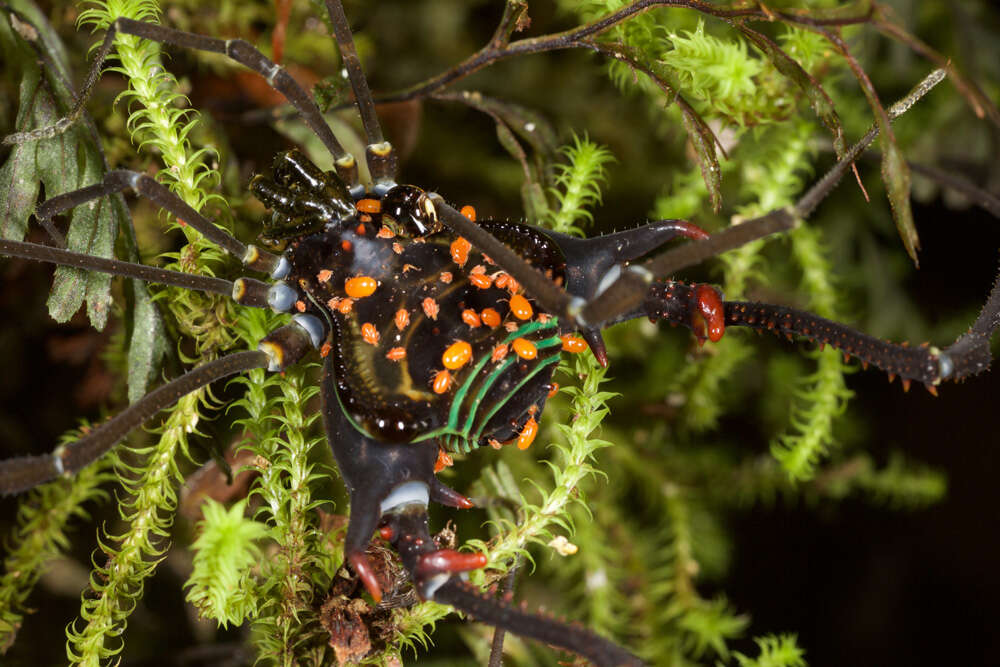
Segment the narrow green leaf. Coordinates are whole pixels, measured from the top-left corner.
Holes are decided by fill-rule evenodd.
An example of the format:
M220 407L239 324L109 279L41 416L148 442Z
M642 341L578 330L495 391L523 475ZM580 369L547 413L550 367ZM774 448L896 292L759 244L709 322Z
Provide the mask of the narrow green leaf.
M907 252L915 265L919 266L917 252L920 247L919 238L914 224L910 201L910 172L909 167L899 148L888 134L883 131L881 137L881 143L883 151L882 174L896 226Z
M461 93L461 102L489 115L495 119L500 119L509 127L511 131L523 140L545 159L550 162L559 146L558 139L555 130L543 114L520 105L475 93Z
M835 111L833 102L817 80L804 69L776 43L766 36L742 24L736 24L737 29L767 57L778 72L786 77L802 90L816 114L833 135L833 144L838 159L842 158L847 148L842 125L839 116Z
M168 349L168 339L159 310L153 301L145 284L136 280L129 280L129 284L133 306L128 346L127 367L128 401L132 403L143 397L149 385L158 378L160 363Z
M692 108L685 104L681 104L678 97L678 107L682 114L683 123L695 152L696 157L708 192L713 210L717 212L721 210L722 199L721 190L721 171L715 149L716 141L714 134L704 121Z
M522 184L521 191L522 203L524 204L526 220L531 224L535 224L551 213L542 185L537 182L531 181L526 181Z
M0 235L7 239L22 240L26 234L28 218L33 212L40 188L35 157L35 147L31 144L22 144L13 147L8 159L0 169ZM35 56L32 49L14 32L5 15L0 22L0 48L3 54L4 67L3 72L6 77L14 78L20 76L19 97L21 101L15 122L15 130L33 127L34 120L30 101L38 92L41 75L39 68L34 64Z

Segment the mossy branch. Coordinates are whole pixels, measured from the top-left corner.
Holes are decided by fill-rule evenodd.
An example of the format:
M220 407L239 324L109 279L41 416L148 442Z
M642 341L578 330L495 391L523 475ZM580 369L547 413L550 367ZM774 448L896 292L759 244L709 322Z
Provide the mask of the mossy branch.
M121 651L123 644L121 638L129 616L142 596L145 580L151 576L168 547L169 529L172 524L177 501L176 486L181 480L177 460L187 452L187 435L193 428L203 391L196 391L184 396L159 431L161 437L156 445L136 451L144 459L138 467L123 460L127 455L114 454L116 473L132 497L120 501L120 514L127 525L121 534L113 534L106 530L100 539L102 556L95 556L96 569L91 573L90 588L83 596L80 617L84 623L73 622L67 629L67 654L72 664L97 667Z
M56 480L34 490L19 503L16 529L4 544L7 554L3 562L3 575L0 579L0 656L13 644L26 610L24 604L49 561L56 557L68 547L67 527L73 518L86 519L88 514L83 505L92 501L106 499L108 495L97 487L110 479L110 460L101 460L83 470L72 479L67 478Z

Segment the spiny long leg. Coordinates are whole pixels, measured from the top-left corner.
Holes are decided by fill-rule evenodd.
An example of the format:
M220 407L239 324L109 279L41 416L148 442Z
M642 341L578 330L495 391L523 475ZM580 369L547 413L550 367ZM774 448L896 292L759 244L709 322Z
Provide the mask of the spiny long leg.
M435 601L450 605L477 620L518 635L536 640L582 656L600 667L640 666L645 664L635 656L613 642L590 631L547 617L522 611L500 600L485 595L466 582L451 576L431 597Z
M149 176L129 170L113 170L105 175L103 182L50 198L41 204L35 212L42 225L61 212L98 198L131 189L138 195L148 199L169 212L254 270L271 273L279 267L282 258L252 246L248 246L213 224L165 187Z
M582 298L572 296L490 234L449 205L438 195L432 193L432 198L440 220L490 257L499 266L514 277L531 297L566 324L584 331L604 326L640 305L651 282L654 274L642 265L632 265L611 285L589 303ZM787 211L782 209L743 223L705 240L696 242L664 254L681 253L685 267L771 234L792 229L795 218Z
M234 282L219 278L175 271L139 264L104 258L39 244L0 239L0 255L18 257L100 272L188 289L230 296L240 304L255 307L265 307L269 305L267 299L269 287L266 283L243 277Z
M835 348L867 365L872 365L888 373L891 379L899 375L906 390L912 381L922 382L933 394L941 381L948 380L957 381L986 370L991 362L990 339L994 331L1000 327L1000 280L998 280L978 319L970 330L945 349L892 343L866 334L846 325L795 308L763 303L727 301L721 304L724 327L746 327L789 337L799 337ZM616 321L643 316L696 329L700 328L704 319L699 291L710 287L699 285L689 285L668 281L651 285L641 308L621 316Z
M673 249L640 265L630 266L617 281L620 285L613 285L588 304L582 305L578 319L595 324L608 320L635 307L642 301L645 289L655 278L663 278L717 254L773 233L790 230L797 220L807 219L823 199L827 197L855 162L878 135L878 125L873 125L866 135L849 149L844 157L804 194L791 209L779 209L727 230L722 234L731 234L732 246L721 240L711 239L694 243L687 247ZM945 77L946 71L939 68L927 76L906 96L893 105L888 111L890 120L898 118ZM744 233L738 228L745 225L758 225L757 233Z
M990 335L968 333L944 350L926 346L914 347L892 343L860 332L850 327L809 313L786 307L760 303L725 302L725 321L728 326L744 326L790 336L796 335L831 346L861 360L865 364L871 364L887 372L891 379L898 375L907 389L911 380L923 382L932 393L942 380L959 380L986 370L991 360L989 345Z
M154 390L109 421L81 438L60 448L49 454L21 457L0 461L0 495L13 494L22 492L66 473L75 473L104 454L125 436L161 410L172 405L185 395L218 379L257 368L269 366L270 356L263 351L246 351L232 354L194 369L182 376Z
M436 194L432 198L442 222L495 260L497 264L522 284L527 292L547 310L561 319L565 324L586 331L601 327L640 306L651 283L656 279L768 235L791 229L797 220L807 218L823 198L829 194L858 157L871 143L877 135L877 127L867 133L846 155L791 208L777 209L757 218L744 222L710 238L674 249L644 263L631 265L602 292L590 301L570 296L506 247L448 205ZM890 118L898 117L944 77L943 70L936 70L890 110Z
M63 474L72 474L99 458L130 432L160 411L174 404L182 397L219 379L258 368L264 368L272 372L279 372L298 361L311 349L318 347L321 336L309 322L293 318L292 323L278 328L266 336L260 343L257 350L234 353L198 367L152 391L106 423L79 439L61 447L51 454L21 457L0 461L0 495L20 493Z
M291 103L333 156L339 174L350 186L357 185L357 166L353 157L345 151L332 132L312 98L286 70L266 57L250 43L240 39L225 40L182 31L155 24L120 17L110 25L73 110L69 116L52 127L6 137L4 143L20 143L56 135L72 125L79 116L101 73L101 66L113 46L115 35L120 32L157 42L185 48L222 54L264 76L268 83Z
M326 7L331 20L338 45L358 107L367 140L366 159L372 179L378 193L380 188L387 189L395 184L398 165L398 159L394 149L389 142L385 141L380 127L371 93L357 54L352 35L341 0L326 0Z

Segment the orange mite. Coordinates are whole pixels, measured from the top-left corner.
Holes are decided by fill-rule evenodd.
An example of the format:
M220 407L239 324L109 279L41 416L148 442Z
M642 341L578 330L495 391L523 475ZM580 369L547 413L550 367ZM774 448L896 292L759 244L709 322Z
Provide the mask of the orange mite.
M324 358L329 355L329 354L332 349L332 345L328 342L324 342L320 350L320 357Z
M490 277L482 273L474 273L469 275L469 282L480 289L486 289L490 287L492 283L492 281Z
M426 316L432 320L436 320L440 309L436 301L430 297L426 297L422 303L422 308Z
M479 327L482 323L479 315L473 309L466 309L462 311L461 316L464 323L473 328Z
M389 360L394 361L400 361L406 357L406 352L405 348L401 347L393 347L385 355Z
M329 281L332 276L333 271L325 269L319 271L317 275L317 281L321 283L325 283Z
M519 337L514 340L512 344L515 353L521 358L527 360L531 360L537 358L537 348L533 343L524 338Z
M465 205L460 209L461 214L471 221L476 222L476 211L474 207L470 205Z
M486 308L480 312L482 322L491 328L497 328L501 323L501 318L498 312L494 309L490 308Z
M547 398L552 398L559 392L560 385L554 382L550 384L550 388L547 395Z
M349 298L342 298L338 304L337 308L340 313L345 315L351 312L353 305L353 299Z
M459 237L451 243L450 250L451 257L456 264L463 266L468 260L469 253L471 249L471 243L462 237Z
M519 450L525 450L531 445L538 433L538 425L534 417L529 417L516 441L517 446Z
M397 329L402 330L406 328L411 320L407 309L402 309L397 310L394 317L394 322Z
M299 312L303 312L306 310L306 306L305 302L301 300L297 300L295 303L295 307L298 311Z
M507 355L508 351L508 345L500 343L493 350L491 354L491 361L496 362L502 361Z
M377 234L377 237L385 239L394 238L395 234L389 227L383 225Z
M582 338L569 334L561 336L562 344L562 350L572 353L580 353L585 351L588 347L586 342Z
M371 199L361 199L356 203L356 207L359 212L373 214L381 213L381 204L379 200Z
M370 296L377 290L377 281L373 278L366 276L360 276L345 280L345 290L348 295L353 298L362 298Z
M504 272L498 272L494 285L499 288L506 289L512 294L516 294L519 289L519 283L510 275Z
M468 363L472 355L472 349L470 344L465 341L457 341L446 349L442 356L442 362L446 369L456 370Z
M435 376L432 383L433 391L438 394L444 394L448 389L451 382L451 373L447 370L440 370Z
M363 339L368 343L373 345L377 345L379 341L380 335L377 329L372 323L367 322L362 325L361 330Z
M434 468L434 472L437 473L448 467L452 466L454 462L452 457L443 449L439 449L439 453Z
M453 278L453 274L450 272L442 272L439 277L439 280L443 283L448 284L452 282Z
M533 314L533 309L529 301L523 296L515 293L510 299L509 304L512 312L519 320L527 320L531 318Z

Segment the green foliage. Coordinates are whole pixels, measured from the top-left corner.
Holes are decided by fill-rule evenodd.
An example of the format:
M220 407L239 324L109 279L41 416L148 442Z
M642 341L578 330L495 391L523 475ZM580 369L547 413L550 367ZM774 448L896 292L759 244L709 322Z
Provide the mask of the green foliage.
M108 460L103 460L83 470L73 479L60 479L32 490L18 507L17 526L5 545L7 553L3 562L4 574L0 579L0 654L6 653L14 641L26 610L25 602L48 563L67 549L69 542L66 532L70 520L90 518L82 505L97 500L105 500L108 495L97 487L109 479Z
M806 663L803 657L804 651L797 646L795 635L782 635L776 636L768 635L754 640L760 649L760 655L756 658L752 658L740 653L735 654L739 667L805 667Z
M601 202L600 185L606 182L606 165L615 159L607 149L592 142L586 137L574 136L574 143L563 147L561 151L568 163L556 164L555 186L548 191L556 206L549 209L550 218L545 225L558 232L583 236L584 232L578 223L590 222L594 219L590 210Z
M198 608L203 615L217 620L221 626L239 625L257 612L256 590L250 586L250 568L259 562L262 554L258 541L268 534L264 525L245 517L246 501L239 501L228 510L219 503L208 498L202 506L204 520L199 524L201 533L192 546L195 551L192 573L186 585L189 589L185 599Z
M591 355L576 358L574 372L583 379L582 387L568 387L564 390L573 400L573 412L577 417L569 424L557 424L556 428L563 438L565 443L552 443L549 448L556 455L545 462L551 470L552 478L551 489L542 488L537 482L531 481L540 497L537 502L531 502L522 496L520 514L516 523L508 519L496 519L501 537L489 544L474 540L470 544L487 552L490 560L488 567L503 570L532 543L547 546L556 535L553 531L557 528L572 534L572 522L567 511L571 504L586 502L579 486L581 482L597 472L592 464L596 451L613 444L591 436L608 412L605 402L616 394L598 390L607 370L598 366Z
M0 170L0 209L4 214L0 232L4 238L22 240L27 233L29 220L42 187L47 196L62 194L99 181L104 169L100 147L85 127L74 127L61 135L16 146ZM60 73L45 70L39 61L40 39L52 37L40 12L26 3L16 3L15 8L23 10L42 26L43 34L33 42L23 39L6 19L0 22L0 41L6 66L21 73L18 89L19 102L15 128L21 132L52 125L72 107L72 94L60 78ZM56 321L67 321L86 300L90 322L98 329L105 327L110 309L110 277L67 268L57 271L53 292L49 298L49 312ZM72 213L67 241L67 248L104 257L111 257L118 227L125 219L124 212L112 202L105 201L93 207L82 207ZM57 62L63 71L68 67L64 53L57 52L46 55L62 58Z
M105 530L99 540L101 555L90 577L90 590L83 595L79 621L67 627L67 654L71 663L96 666L122 651L122 641L118 638L123 634L129 616L143 593L144 585L166 552L167 540L177 504L176 487L180 480L178 460L187 451L187 437L197 419L197 407L201 392L195 392L182 397L176 409L159 429L160 439L156 445L135 450L143 460L139 465L128 464L122 456L115 456L115 469L119 480L126 488L129 495L119 501L119 511L126 527L121 533Z
M859 456L844 463L839 470L835 469L823 482L823 491L836 499L853 492L870 497L872 502L897 510L918 510L944 500L947 490L947 477L941 472L925 465L910 463L901 452L893 452L885 466L879 470L867 456Z
M765 69L762 61L749 57L746 43L741 40L724 40L705 34L703 21L699 20L695 30L668 34L667 38L672 48L661 55L662 61L673 69L680 83L680 87L721 117L745 126L762 116L771 98L759 91L755 80Z
M643 656L655 663L669 656L679 664L700 660L713 655L723 659L729 656L728 641L741 636L749 623L747 616L738 614L722 596L707 600L699 594L696 584L700 566L695 554L696 527L693 500L683 489L668 483L659 499L666 518L667 532L663 538L653 541L651 548L642 552L650 567L648 599L644 601L645 609L643 621L649 629L640 645Z
M222 198L208 192L218 181L218 174L204 163L215 151L209 147L193 148L188 138L196 123L197 113L182 106L187 101L177 90L177 80L161 65L159 44L130 35L118 34L113 53L119 64L108 69L124 76L128 83L127 89L117 97L116 103L123 103L130 112L126 124L139 149L158 152L168 168L157 175L196 210L201 210L209 200L224 202ZM81 26L91 28L92 32L105 30L117 17L159 23L160 10L156 0L87 0L78 20Z
M316 603L328 588L333 574L340 562L340 554L334 554L318 526L315 509L321 502L313 500L311 486L325 477L310 460L310 449L322 440L313 427L320 415L314 411L306 412L306 406L320 391L315 381L308 381L310 366L302 364L279 375L256 370L232 380L247 390L234 406L248 415L239 421L251 436L245 447L254 454L260 470L260 481L252 492L261 502L255 520L266 524L279 549L263 562L255 582L258 610L253 622L254 636L260 656L278 665L293 665L305 661L322 665L327 643L319 626ZM286 317L256 311L244 317L242 330L246 340L256 342Z
M24 238L42 185L48 198L99 182L107 165L96 134L80 124L53 137L14 146L0 170L0 208L4 213L0 234L5 238L20 240ZM71 109L74 97L68 84L69 61L53 29L34 5L23 0L11 3L10 7L32 22L39 34L32 41L15 32L7 20L0 21L0 40L6 64L4 70L12 78L19 74L20 80L10 84L18 89L18 108L14 128L22 132L53 125ZM158 365L164 353L162 321L145 285L131 280L127 295L136 303L132 316L132 339L127 353L129 397L132 402L142 396L155 377ZM86 301L89 321L98 329L103 329L111 311L111 276L59 266L56 271L48 303L49 313L57 321L67 321ZM112 257L117 232L130 226L128 214L120 195L72 210L66 240L68 249L102 257ZM138 257L131 229L121 239L125 256L134 262Z
M795 431L783 434L772 444L771 452L782 464L793 479L806 480L813 476L816 463L827 454L828 448L835 440L833 429L836 418L844 412L848 401L854 394L846 388L844 377L846 368L838 350L819 350L815 355L818 367L815 373L801 380L804 387L797 392L798 403L791 413L791 423ZM803 226L791 234L793 253L803 272L803 283L810 295L810 306L817 314L832 319L837 318L835 293L830 276L831 268L824 256L817 231Z

